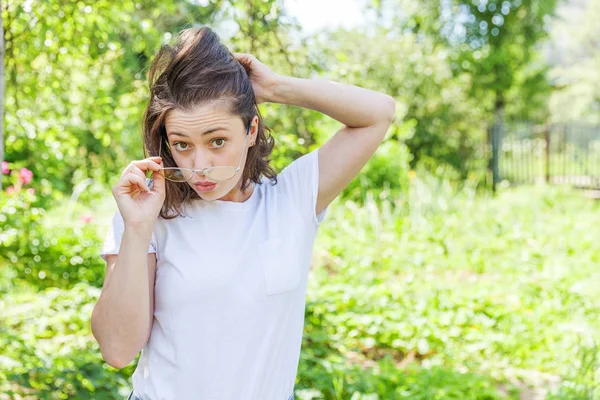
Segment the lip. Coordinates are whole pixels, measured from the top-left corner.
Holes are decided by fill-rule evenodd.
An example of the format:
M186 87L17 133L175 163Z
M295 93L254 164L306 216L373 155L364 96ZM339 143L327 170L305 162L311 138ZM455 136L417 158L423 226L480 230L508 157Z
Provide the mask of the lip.
M211 182L207 181L203 181L205 182L199 182L195 183L195 186L199 191L204 192L212 191L216 186L216 183Z

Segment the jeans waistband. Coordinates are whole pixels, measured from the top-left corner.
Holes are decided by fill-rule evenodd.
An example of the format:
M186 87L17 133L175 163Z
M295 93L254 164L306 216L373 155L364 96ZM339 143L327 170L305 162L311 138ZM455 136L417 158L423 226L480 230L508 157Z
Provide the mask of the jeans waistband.
M143 399L135 395L133 389L126 400L143 400ZM287 400L294 400L294 395L293 392Z

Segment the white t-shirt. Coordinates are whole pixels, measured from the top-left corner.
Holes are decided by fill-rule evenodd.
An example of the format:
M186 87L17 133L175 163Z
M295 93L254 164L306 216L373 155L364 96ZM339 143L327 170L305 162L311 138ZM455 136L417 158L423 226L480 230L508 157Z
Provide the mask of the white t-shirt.
M185 216L170 220L156 219L148 252L156 253L155 306L151 335L143 350L133 377L134 393L146 400L185 400L286 400L292 395L298 367L304 322L306 288L314 239L326 210L317 215L315 211L318 189L318 149L295 160L278 175L278 182L275 186L267 179L255 187L251 197L244 202L212 201L195 200L184 207ZM123 231L123 221L117 209L101 252L101 257L106 260L106 254L118 254Z

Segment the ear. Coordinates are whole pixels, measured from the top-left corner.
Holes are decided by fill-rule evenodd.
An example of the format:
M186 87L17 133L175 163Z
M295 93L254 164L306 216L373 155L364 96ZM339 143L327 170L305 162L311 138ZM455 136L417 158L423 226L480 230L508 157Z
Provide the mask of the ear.
M254 146L256 143L258 131L259 121L259 119L257 115L255 115L252 120L251 122L250 135L250 147Z

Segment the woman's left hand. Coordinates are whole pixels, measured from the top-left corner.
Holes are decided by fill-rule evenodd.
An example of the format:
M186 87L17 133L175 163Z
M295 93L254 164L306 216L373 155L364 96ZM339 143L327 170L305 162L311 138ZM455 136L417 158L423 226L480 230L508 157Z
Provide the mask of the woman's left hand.
M264 102L272 102L274 97L274 91L281 77L281 76L275 73L268 67L262 63L255 57L251 54L235 53L236 58L244 67L250 79L255 96L257 105Z

